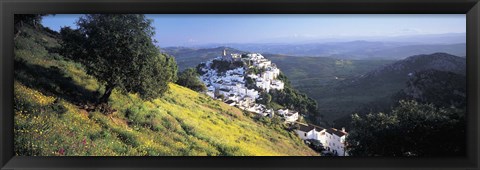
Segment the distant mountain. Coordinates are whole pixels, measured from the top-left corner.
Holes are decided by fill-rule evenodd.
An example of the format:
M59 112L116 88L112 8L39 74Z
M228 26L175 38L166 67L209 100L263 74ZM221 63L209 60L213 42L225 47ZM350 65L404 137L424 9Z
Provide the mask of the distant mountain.
M447 33L443 34L433 34L415 35L411 35L397 36L385 38L374 38L369 41L375 41L396 42L410 42L424 44L455 44L466 43L466 33Z
M449 53L458 56L466 56L466 43L461 43L459 44L433 44L435 45L430 44L410 45L395 47L381 49L377 50L369 51L365 50L361 51L354 51L349 53L343 54L346 56L350 56L354 58L382 59L389 59L396 60L403 59L407 56L422 54L429 54L437 52Z
M303 56L321 57L344 58L355 58L349 55L359 51L361 53L377 51L384 49L408 45L412 45L412 43L403 43L395 42L387 43L383 42L363 41L350 41L348 42L338 42L318 43L296 44L278 44L274 43L256 44L228 44L230 47L242 50L253 51L264 53L280 54L284 55Z
M466 62L465 58L460 57L444 53L435 53L433 54L412 56L383 67L374 70L364 75L351 79L347 79L333 85L326 87L316 87L317 90L305 89L311 91L309 95L318 100L320 112L324 114L326 120L331 121L350 114L355 110L366 104L376 101L385 101L390 100L391 96L406 87L406 83L413 74L425 70L433 70L451 72L461 75L465 75L466 69Z
M273 39L269 42L285 42L301 44L300 43L306 44L309 43L317 43L340 42L345 42L361 40L375 42L373 41L382 42L407 42L415 44L449 44L466 43L466 33L445 33L443 34L430 34L410 35L388 36L389 37L381 36L338 36L335 38L327 38L319 39L303 37L293 37L289 39ZM263 42L268 42L267 40Z
M199 63L207 61L214 58L222 55L224 49L227 50L227 53L243 53L243 51L227 47L206 48L196 49L198 48L178 47L168 47L162 49L162 52L166 53L175 57L177 64L179 67L179 71L181 71L187 68L192 67L196 67Z
M370 59L393 60L403 59L407 56L422 54L429 54L437 52L442 52L460 56L466 56L466 44L464 43L446 44L433 41L428 44L423 43L401 42L373 41L365 41L334 42L323 43L291 44L270 43L256 44L222 44L237 49L247 51L253 51L262 53L281 54L283 55L298 56L325 57L341 59L355 59L359 60L364 59Z

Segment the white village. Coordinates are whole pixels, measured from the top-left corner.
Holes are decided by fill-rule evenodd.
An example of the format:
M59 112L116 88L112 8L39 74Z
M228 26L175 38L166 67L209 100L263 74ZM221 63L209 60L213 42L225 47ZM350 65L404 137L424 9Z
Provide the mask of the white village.
M324 151L335 156L348 156L345 147L345 138L348 134L343 127L341 131L334 128L324 128L310 124L298 122L302 114L297 111L291 110L285 108L276 110L270 109L264 105L256 102L260 98L260 92L253 88L248 88L246 80L248 78L252 79L256 88L268 92L273 89L278 90L284 89L285 84L278 77L280 73L280 69L273 63L258 53L252 53L242 54L234 53L228 54L224 49L222 55L206 62L202 63L200 80L203 81L207 88L206 94L214 99L221 100L230 106L234 106L246 111L258 114L260 116L273 118L275 116L280 116L285 123L292 126L296 126L295 132L304 142L309 144L313 141L320 142L321 146L323 147ZM226 62L231 63L238 62L249 63L234 68L223 71L219 71L211 66L216 62ZM258 69L263 71L258 74L248 73L248 69Z

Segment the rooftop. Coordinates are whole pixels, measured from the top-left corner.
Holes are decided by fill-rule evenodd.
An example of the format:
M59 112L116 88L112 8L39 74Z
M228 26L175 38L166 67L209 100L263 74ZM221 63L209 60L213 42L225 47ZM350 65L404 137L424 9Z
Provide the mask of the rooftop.
M314 129L315 127L310 125L302 124L299 123L298 126L299 124L299 130L304 132L308 132Z
M233 100L229 100L224 103L229 104L235 103Z
M329 128L328 130L327 128L327 132L331 134L335 134L337 136L341 137L347 134L347 133L337 129L333 128Z

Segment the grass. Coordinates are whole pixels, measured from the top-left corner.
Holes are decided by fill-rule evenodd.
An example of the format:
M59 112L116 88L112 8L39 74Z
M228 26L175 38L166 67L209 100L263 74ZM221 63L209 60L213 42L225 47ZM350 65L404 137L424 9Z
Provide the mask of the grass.
M109 100L113 109L118 110L111 115L105 115L99 112L87 112L81 106L94 100L103 92L103 85L87 74L81 65L52 52L54 48L58 48L58 41L40 30L24 27L21 35L16 40L15 57L14 112L14 148L16 155L61 156L223 156L245 156L318 155L310 149L292 132L286 131L282 125L269 122L258 121L253 115L244 113L240 110L173 83L169 84L169 91L162 96L152 101L144 101L136 94L123 94L115 89Z

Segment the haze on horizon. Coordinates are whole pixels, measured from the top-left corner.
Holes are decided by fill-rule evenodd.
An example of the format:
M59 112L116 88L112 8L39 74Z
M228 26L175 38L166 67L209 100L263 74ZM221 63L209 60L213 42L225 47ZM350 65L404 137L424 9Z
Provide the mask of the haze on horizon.
M211 44L250 43L307 43L337 41L368 40L381 40L386 38L405 37L413 37L421 35L440 34L466 34L466 16L462 14L267 14L158 14L152 15L146 14L147 18L153 19L153 26L156 32L155 37L160 47L181 46L197 46ZM82 14L58 14L44 17L42 24L58 32L61 27L68 26L76 28L75 23Z

